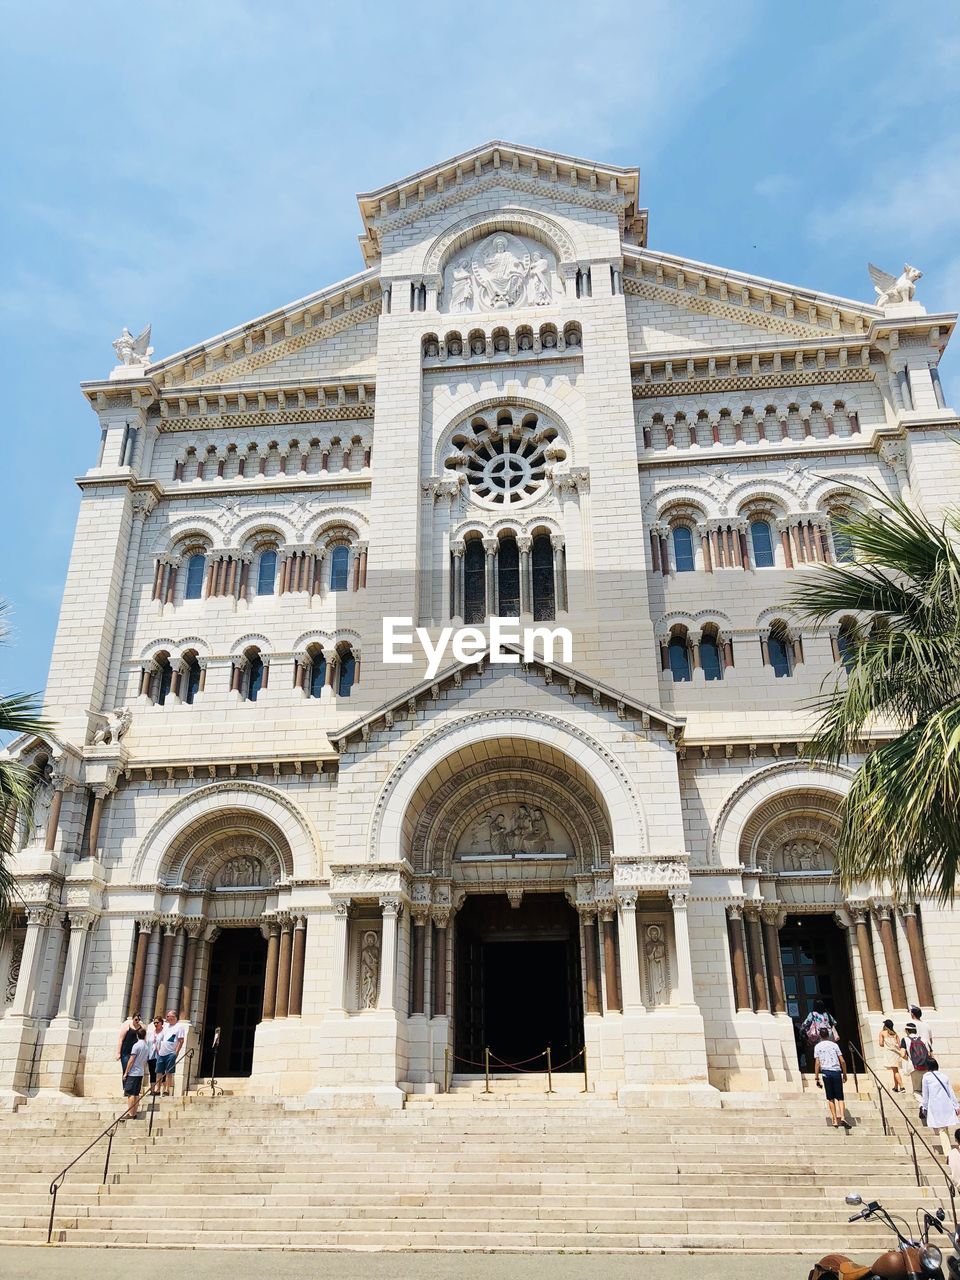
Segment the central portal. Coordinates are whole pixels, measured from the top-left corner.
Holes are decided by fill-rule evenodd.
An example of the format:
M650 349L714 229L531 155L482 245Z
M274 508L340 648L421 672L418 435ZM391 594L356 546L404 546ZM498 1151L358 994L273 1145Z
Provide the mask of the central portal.
M579 1055L584 1039L578 916L561 893L525 893L518 907L513 907L505 895L470 895L456 918L456 1071L472 1074L483 1070L484 1047L491 1051L491 1071L503 1071L503 1064L522 1064L525 1070L545 1070L543 1052L549 1044L553 1063L561 1070L583 1070Z

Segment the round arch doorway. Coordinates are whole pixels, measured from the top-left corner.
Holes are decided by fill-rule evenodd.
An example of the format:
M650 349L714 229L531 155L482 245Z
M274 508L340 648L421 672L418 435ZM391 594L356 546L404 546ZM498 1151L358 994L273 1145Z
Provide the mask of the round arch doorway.
M487 893L470 895L456 916L454 1010L456 1070L467 1075L483 1070L485 1048L489 1048L494 1073L506 1065L521 1064L526 1071L542 1071L546 1065L545 1048L550 1045L552 1062L558 1070L582 1070L579 1054L584 1042L579 926L578 917L563 893L527 892L515 906L505 894Z

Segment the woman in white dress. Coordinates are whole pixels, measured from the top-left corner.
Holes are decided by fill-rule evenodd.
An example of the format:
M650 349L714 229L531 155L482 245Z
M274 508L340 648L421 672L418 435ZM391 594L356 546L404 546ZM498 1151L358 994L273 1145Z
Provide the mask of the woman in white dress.
M892 1070L894 1084L893 1093L904 1092L904 1086L900 1071L901 1066L906 1058L906 1054L901 1045L900 1037L896 1034L892 1019L886 1019L880 1031L878 1044L881 1051L880 1058L882 1064Z
M960 1106L949 1078L945 1073L940 1071L938 1061L931 1057L923 1074L922 1095L922 1108L926 1114L926 1125L932 1131L938 1132L945 1157L949 1158L951 1146L951 1132L956 1127Z

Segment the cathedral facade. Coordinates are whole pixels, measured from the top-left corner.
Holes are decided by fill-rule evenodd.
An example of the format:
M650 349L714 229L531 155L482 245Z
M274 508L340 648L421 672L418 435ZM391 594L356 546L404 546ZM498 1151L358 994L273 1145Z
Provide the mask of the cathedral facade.
M112 374L82 386L100 429L87 473L45 700L54 733L11 746L43 775L35 813L16 830L20 905L0 949L0 1090L116 1094L115 1038L125 1016L175 1010L191 1025L192 1068L235 1091L384 1106L489 1068L588 1072L589 1089L637 1106L669 1098L717 1106L724 1091L792 1091L802 1087L797 1028L818 999L871 1060L880 1022L922 1005L945 1058L959 1043L955 918L934 902L897 902L883 884L842 892L833 864L840 804L854 769L809 762L810 700L842 674L847 620L817 631L791 612L790 594L808 573L850 555L836 522L868 480L937 517L955 497L960 470L936 367L956 317L928 314L915 296L917 272L879 279L875 306L649 250L637 171L494 142L360 197L362 272L164 360L125 330ZM504 645L491 642L490 619L516 619Z

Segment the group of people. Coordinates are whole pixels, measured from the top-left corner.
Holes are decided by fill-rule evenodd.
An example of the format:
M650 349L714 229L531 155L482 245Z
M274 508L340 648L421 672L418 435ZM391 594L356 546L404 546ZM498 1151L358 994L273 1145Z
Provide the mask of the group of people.
M149 1090L151 1095L172 1096L177 1058L187 1036L187 1029L175 1010L168 1010L165 1019L157 1015L149 1026L144 1024L139 1013L133 1014L123 1025L117 1042L116 1059L121 1065L123 1092L127 1102L127 1118L136 1118L145 1078L149 1077Z
M885 1019L879 1033L878 1042L882 1065L892 1072L894 1094L907 1092L903 1073L911 1072L911 1084L921 1100L919 1117L929 1130L938 1135L953 1178L960 1184L960 1128L956 1128L960 1114L960 1103L949 1077L933 1055L933 1035L919 1007L911 1006L911 1020L905 1024L903 1036L897 1032L892 1019ZM801 1026L800 1033L812 1051L816 1086L823 1089L834 1128L851 1128L845 1114L843 1086L847 1077L847 1066L839 1045L837 1023L822 1001L816 1001L813 1009Z

